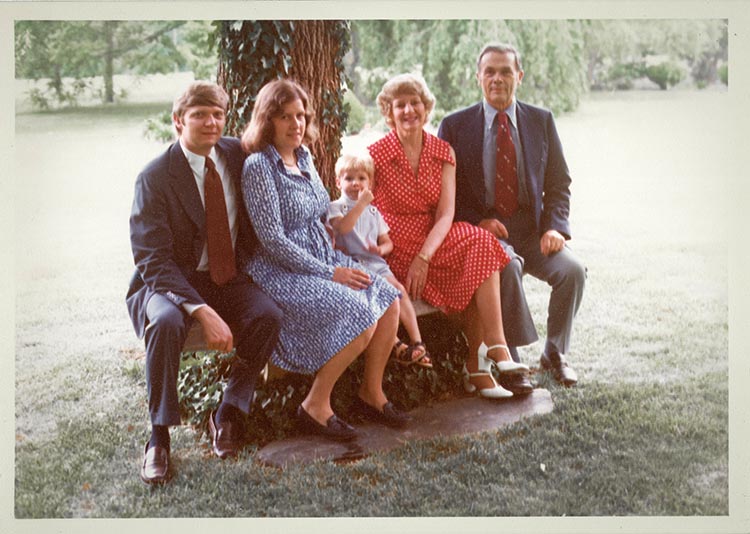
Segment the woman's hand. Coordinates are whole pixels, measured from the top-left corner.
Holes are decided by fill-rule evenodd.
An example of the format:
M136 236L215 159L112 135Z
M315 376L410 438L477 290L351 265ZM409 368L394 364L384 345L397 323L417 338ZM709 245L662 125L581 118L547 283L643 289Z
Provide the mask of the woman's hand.
M370 276L365 272L361 270L350 268L340 267L336 267L334 271L333 280L334 281L341 284L356 290L366 289L371 283Z
M405 283L405 287L409 295L412 300L418 300L421 296L426 283L428 268L428 263L423 259L418 256L415 256L407 273Z

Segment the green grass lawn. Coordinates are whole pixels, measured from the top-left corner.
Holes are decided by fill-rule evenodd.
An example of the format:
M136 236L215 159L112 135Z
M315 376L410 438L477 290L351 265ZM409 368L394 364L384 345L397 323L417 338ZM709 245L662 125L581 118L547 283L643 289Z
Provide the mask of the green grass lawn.
M257 466L251 450L238 461L213 461L205 446L196 447L189 433L181 433L175 443L177 476L168 487L154 490L145 487L133 472L141 442L140 428L123 427L123 416L104 415L94 426L78 420L57 428L57 439L38 446L29 445L19 449L16 512L18 517L182 517L498 516L726 515L728 498L727 485L726 374L720 372L665 385L651 384L642 386L587 384L572 390L552 389L557 408L553 414L519 423L506 430L475 435L419 442L345 466L324 462L279 470Z
M722 154L722 136L711 135L699 154L677 118L687 108L713 106L722 117L721 95L690 93L667 99L647 94L635 110L616 96L588 100L577 113L557 120L574 179L573 199L574 249L588 264L589 279L569 361L580 374L579 387L562 390L541 373L534 378L553 393L555 412L494 432L418 442L350 464L318 463L279 471L258 465L253 446L237 461L218 461L190 427L173 430L173 461L177 476L166 488L149 489L138 479L138 466L148 433L142 346L131 331L123 300L132 264L127 241L127 221L135 174L162 147L140 139L140 127L151 109L17 115L17 154L29 154L44 139L48 158L16 158L16 175L28 177L18 188L22 199L49 192L17 213L18 223L28 228L27 246L19 247L16 301L16 443L14 512L17 518L208 517L281 517L646 516L728 516L730 509L729 484L728 292L726 195L703 207L711 216L709 229L692 221L697 184L711 154ZM669 154L652 166L633 156L627 144L644 117L655 117L643 143L648 146L672 135ZM548 289L530 278L525 284L541 336ZM522 349L522 359L536 367L541 343ZM87 154L97 172L86 171L79 162ZM625 114L634 120L630 128L615 122ZM720 184L725 166L712 166ZM84 180L97 180L98 188L85 187ZM448 519L439 526L463 528ZM527 523L507 523L521 529ZM685 223L690 231L676 232Z

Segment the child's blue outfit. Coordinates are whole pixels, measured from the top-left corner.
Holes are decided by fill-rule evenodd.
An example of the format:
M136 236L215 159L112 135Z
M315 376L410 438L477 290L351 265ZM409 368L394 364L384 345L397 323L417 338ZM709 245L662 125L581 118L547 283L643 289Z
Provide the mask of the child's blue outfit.
M394 276L384 258L367 250L368 243L377 244L379 236L389 232L388 226L375 206L369 205L363 211L351 231L345 234L334 232L336 247L359 262L369 271L384 277ZM328 221L335 218L344 216L355 206L357 201L351 199L343 193L340 198L330 203L328 211Z

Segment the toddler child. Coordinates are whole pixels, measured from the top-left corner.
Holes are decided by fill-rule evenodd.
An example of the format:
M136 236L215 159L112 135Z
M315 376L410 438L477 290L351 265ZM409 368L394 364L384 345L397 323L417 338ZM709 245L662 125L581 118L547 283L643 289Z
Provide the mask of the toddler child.
M336 247L355 259L368 270L383 277L401 292L400 320L412 342L408 345L396 337L392 355L395 361L403 365L417 364L423 367L432 367L431 360L421 337L414 307L403 285L396 279L384 258L393 250L393 244L388 234L389 228L376 207L372 205L373 195L370 189L370 184L374 175L374 163L369 154L365 152L359 154L343 154L338 160L335 167L337 185L341 191L340 198L330 203L328 214L328 221L334 232Z

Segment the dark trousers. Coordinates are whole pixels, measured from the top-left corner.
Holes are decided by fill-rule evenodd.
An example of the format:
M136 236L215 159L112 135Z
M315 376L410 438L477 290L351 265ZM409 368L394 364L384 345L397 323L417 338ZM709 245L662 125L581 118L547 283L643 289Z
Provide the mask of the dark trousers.
M586 267L566 245L563 250L545 257L540 250L540 237L531 213L521 209L512 218L503 221L509 233L509 239L499 241L512 260L501 273L501 300L504 331L509 345L513 347L527 345L538 339L536 329L528 308L522 282L523 274L527 273L548 283L551 289L547 318L547 336L544 353L557 352L565 354L569 351L574 318L580 306L587 276ZM518 354L513 350L515 360Z
M244 275L240 275L225 285L219 287L213 283L207 273L197 272L189 281L208 304L221 316L231 329L238 358L233 362L223 400L248 414L253 400L257 377L270 357L278 341L282 312L274 302ZM181 351L193 319L183 310L161 294L154 294L147 303L148 324L145 335L146 351L146 373L149 409L152 425L179 426L180 420L177 393L177 380Z

